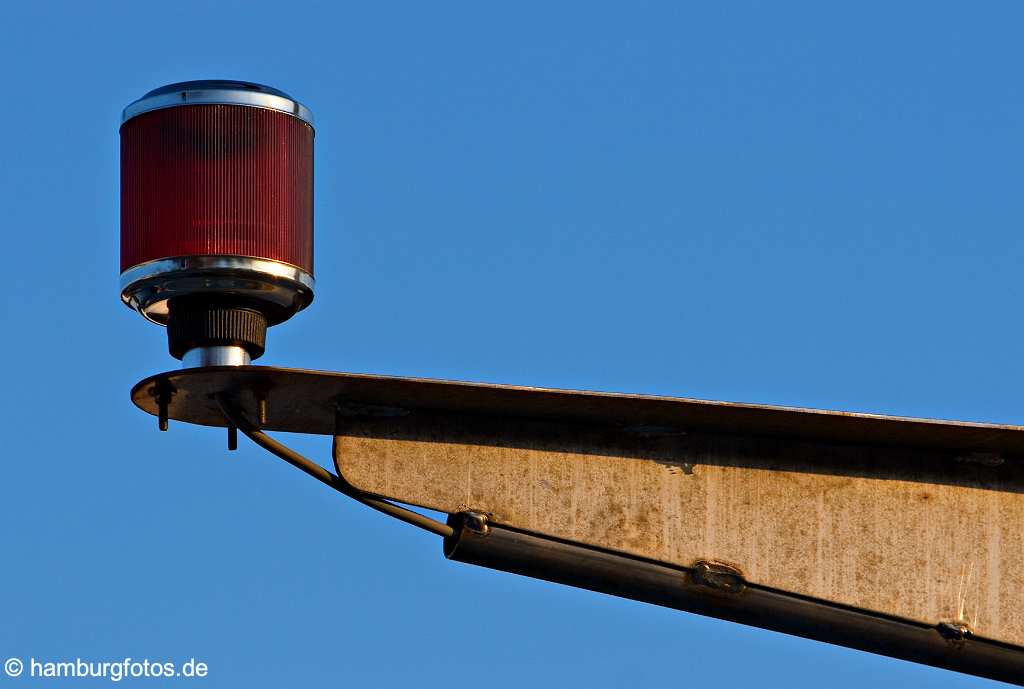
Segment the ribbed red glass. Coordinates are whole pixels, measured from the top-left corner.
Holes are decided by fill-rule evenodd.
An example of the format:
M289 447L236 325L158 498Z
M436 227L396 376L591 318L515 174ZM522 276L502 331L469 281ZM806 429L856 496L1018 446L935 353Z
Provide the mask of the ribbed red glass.
M313 130L308 124L288 114L262 108L234 105L188 105L152 111L130 119L121 128L121 271L148 261L176 256L222 254L272 259L296 265L313 275Z

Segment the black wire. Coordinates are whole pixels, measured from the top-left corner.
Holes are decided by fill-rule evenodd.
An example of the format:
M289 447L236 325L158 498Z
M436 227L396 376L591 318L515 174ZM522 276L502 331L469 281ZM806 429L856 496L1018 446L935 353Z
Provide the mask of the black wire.
M234 407L224 394L214 396L226 420L238 429L255 443L292 465L341 493L371 508L412 525L446 538L454 535L454 528L435 520L382 499L370 496L349 483L343 476L332 473L319 464L309 459L263 433L246 418L244 414Z

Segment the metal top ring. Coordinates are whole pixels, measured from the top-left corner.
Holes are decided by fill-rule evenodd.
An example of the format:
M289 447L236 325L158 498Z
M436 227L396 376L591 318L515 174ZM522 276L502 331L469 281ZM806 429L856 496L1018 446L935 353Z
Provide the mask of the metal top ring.
M308 108L278 89L250 82L226 80L197 80L171 84L152 90L125 108L122 117L122 124L134 117L154 110L184 105L205 104L226 104L265 108L289 114L307 123L310 127L314 127L313 114Z

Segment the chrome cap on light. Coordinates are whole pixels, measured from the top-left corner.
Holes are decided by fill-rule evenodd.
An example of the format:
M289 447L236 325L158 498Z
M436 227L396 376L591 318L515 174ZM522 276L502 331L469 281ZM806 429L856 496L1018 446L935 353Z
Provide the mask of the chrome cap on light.
M265 108L293 115L313 127L314 123L312 111L281 90L255 83L231 80L194 80L170 84L150 91L141 98L128 105L122 112L122 124L132 118L147 112L164 108L192 104L226 104Z

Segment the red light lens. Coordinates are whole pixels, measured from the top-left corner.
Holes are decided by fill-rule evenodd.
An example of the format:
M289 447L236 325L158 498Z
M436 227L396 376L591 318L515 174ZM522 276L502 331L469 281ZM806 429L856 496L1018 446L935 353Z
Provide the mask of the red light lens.
M178 256L209 255L235 255L283 261L313 274L313 129L292 115L263 108L234 105L187 105L151 111L128 120L121 128L121 272L144 262Z

